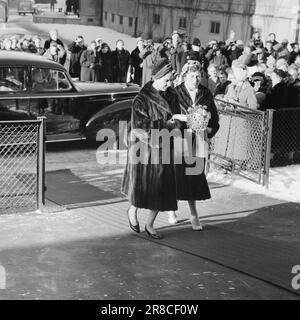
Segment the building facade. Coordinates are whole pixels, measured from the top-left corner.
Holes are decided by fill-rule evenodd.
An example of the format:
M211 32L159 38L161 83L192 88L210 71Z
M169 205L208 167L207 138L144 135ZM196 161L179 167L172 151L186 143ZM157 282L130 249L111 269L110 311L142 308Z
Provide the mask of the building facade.
M80 0L79 7L81 24L88 25L93 25L102 26L103 24L102 20L103 14L103 0Z
M103 16L102 18L103 22L103 26L110 28L119 32L125 33L133 36L137 36L137 20L138 6L139 0L103 0Z
M173 30L177 30L181 33L189 35L191 39L194 37L199 37L202 43L208 43L211 39L224 40L228 38L230 30L234 30L236 34L236 39L240 39L245 42L249 40L254 30L259 30L262 34L262 39L265 40L270 32L276 33L278 39L286 38L294 42L298 31L299 0L241 0L237 1L229 0L215 0L211 1L203 0L140 0L137 5L138 15L138 23L137 34L141 35L146 38L152 38L157 41L160 41L171 34Z

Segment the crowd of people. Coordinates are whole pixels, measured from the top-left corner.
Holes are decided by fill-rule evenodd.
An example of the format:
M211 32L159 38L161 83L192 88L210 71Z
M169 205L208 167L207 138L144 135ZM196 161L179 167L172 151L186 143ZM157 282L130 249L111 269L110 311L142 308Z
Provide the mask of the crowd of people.
M255 32L251 40L246 44L241 40L235 40L235 32L231 31L229 38L225 41L212 40L204 47L198 37L188 42L188 37L179 34L176 30L158 46L150 39L137 38L136 47L131 53L125 49L124 41L120 39L116 43L116 47L113 51L109 45L100 38L95 39L87 47L82 36L78 36L69 46L65 46L58 36L57 30L51 30L49 39L43 43L39 36L21 38L11 37L0 41L0 49L5 50L17 50L42 55L49 59L65 65L68 52L70 56L69 71L72 77L77 78L82 81L111 82L133 82L143 87L152 77L153 66L161 59L166 59L170 62L175 73L174 86L182 83L181 74L182 68L188 61L193 60L199 61L201 65L201 83L211 91L214 96L233 102L237 102L249 108L256 109L296 107L300 106L300 52L298 43L289 43L287 39L278 42L274 33L269 33L269 38L264 43L259 32Z

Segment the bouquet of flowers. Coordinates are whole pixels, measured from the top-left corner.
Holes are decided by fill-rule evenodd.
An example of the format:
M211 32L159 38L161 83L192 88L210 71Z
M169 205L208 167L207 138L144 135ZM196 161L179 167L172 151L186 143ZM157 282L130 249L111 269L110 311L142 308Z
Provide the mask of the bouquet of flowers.
M197 105L190 108L188 109L187 120L187 126L197 134L199 135L203 135L204 131L207 129L209 121L211 117L211 113L207 111L207 106Z

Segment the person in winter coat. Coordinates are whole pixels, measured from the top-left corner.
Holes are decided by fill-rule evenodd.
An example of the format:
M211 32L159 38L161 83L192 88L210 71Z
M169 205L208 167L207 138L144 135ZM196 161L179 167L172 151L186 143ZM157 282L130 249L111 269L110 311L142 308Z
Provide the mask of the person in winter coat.
M90 49L84 50L80 58L81 69L81 73L80 77L81 81L92 81L94 82L99 81L101 63L99 54L96 49L97 46L96 41L92 41L90 47Z
M100 58L100 62L101 60L102 64L100 68L100 77L99 81L102 82L109 82L109 83L113 82L113 64L112 53L110 48L107 43L102 43L101 47L101 51L99 52Z
M152 79L152 75L153 67L155 63L158 58L159 54L155 49L153 40L149 39L146 44L145 48L141 51L139 55L143 62L142 85L142 87L148 82Z
M143 84L142 83L143 67L143 60L140 56L140 54L144 48L144 42L142 38L138 38L137 43L137 47L132 51L131 56L132 68L133 78L133 82L139 85Z
M148 218L145 227L145 231L151 239L160 239L163 237L154 229L154 223L158 213L171 210L176 211L177 207L175 173L172 154L172 144L169 145L170 151L165 148L161 139L154 138L155 132L162 130L171 132L177 126L171 121L172 115L180 113L177 95L171 85L171 81L173 77L172 67L166 59L160 59L155 65L153 69L153 80L147 83L133 101L130 126L131 130L129 134L127 161L122 183L122 193L128 196L130 207L127 212L130 228L135 232L140 233L140 226L137 217L137 210L143 208L149 211ZM136 149L138 143L140 146L140 156L137 156ZM164 159L168 156L168 160Z
M69 71L71 77L76 78L80 78L81 69L80 58L83 52L83 51L87 50L87 48L84 44L84 40L82 36L78 36L76 40L69 45L68 49L71 53Z
M113 66L114 82L122 83L126 83L130 81L129 77L131 68L131 57L129 51L125 50L124 47L124 41L119 39L116 43L117 48L116 49L116 50L112 52Z
M50 43L50 45L49 49L45 52L43 56L50 60L54 61L61 64L62 65L64 65L65 57L66 53L64 47L60 46L62 45L56 44L58 43L54 41Z
M64 55L61 59L61 64L64 65L66 61L67 53L65 49L65 47L63 43L58 37L58 33L56 29L51 29L49 33L50 37L49 39L45 41L44 46L45 51L49 49L51 42L55 42L64 49Z

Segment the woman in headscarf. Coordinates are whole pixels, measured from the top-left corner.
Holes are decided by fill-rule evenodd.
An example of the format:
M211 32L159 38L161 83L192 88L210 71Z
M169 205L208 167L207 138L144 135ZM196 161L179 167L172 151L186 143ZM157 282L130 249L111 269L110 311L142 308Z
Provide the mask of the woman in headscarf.
M201 64L197 61L190 61L182 68L182 76L183 82L175 88L179 101L180 108L183 115L187 114L189 110L193 110L199 106L206 107L206 112L210 114L210 119L206 130L201 134L197 134L189 129L185 131L183 142L184 146L191 145L191 152L187 153L187 149L183 148L184 152L180 161L175 163L176 187L177 200L186 200L189 204L191 216L191 222L193 230L202 230L202 226L199 220L196 205L196 200L205 200L211 198L210 192L204 171L205 167L205 144L216 134L219 128L219 117L212 93L205 87L200 84L201 80ZM174 115L172 119L185 121L186 119L180 115ZM208 150L208 145L206 145L206 150ZM188 159L194 161L186 161Z
M146 84L134 100L132 107L131 122L131 130L128 141L128 156L122 184L122 193L128 196L131 207L127 210L130 228L139 234L140 228L137 218L137 209L142 208L150 210L145 228L146 233L152 238L157 239L161 239L161 235L154 229L154 222L159 211L164 211L177 210L176 190L174 169L172 157L172 151L167 150L161 139L155 139L153 129L159 130L159 134L164 128L168 133L176 127L176 123L170 121L173 115L180 112L177 97L175 91L171 87L171 83L174 73L170 64L167 60L160 60L154 67L152 72L153 80Z
M100 60L102 63L100 70L100 77L99 81L102 82L109 82L109 83L113 82L113 60L111 50L108 44L106 43L102 43L101 47L101 51L99 51L99 54Z

